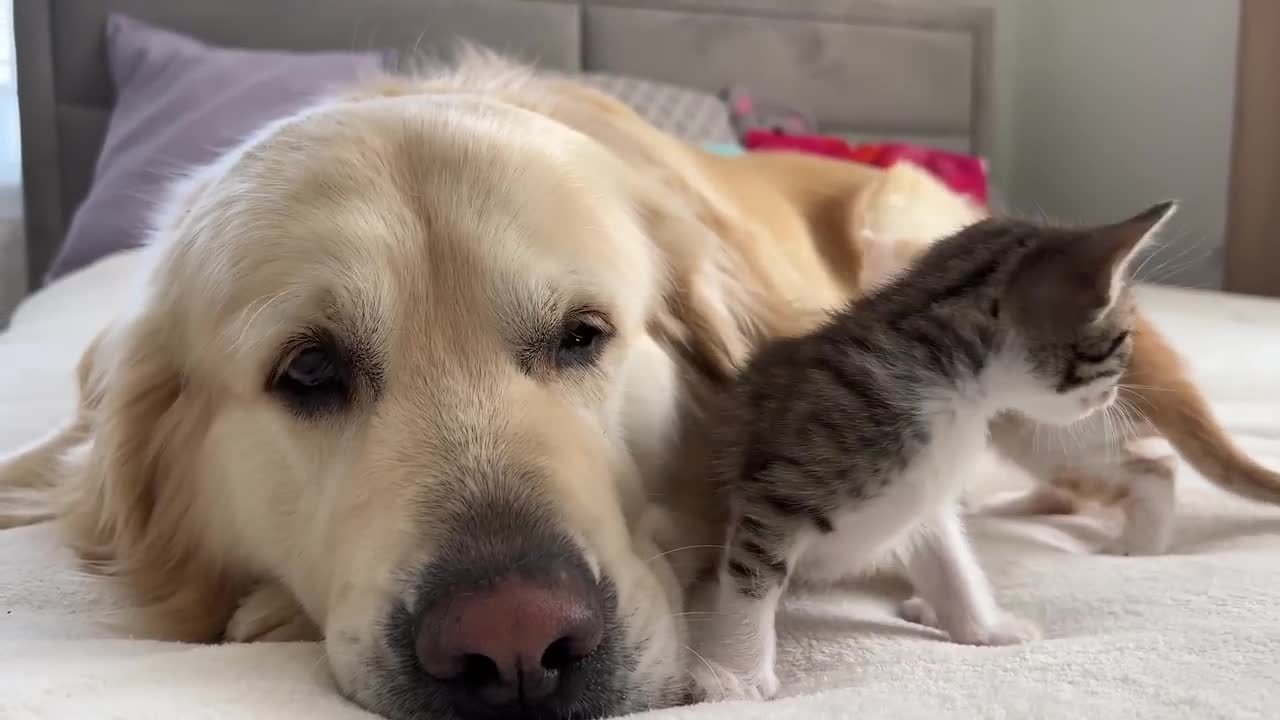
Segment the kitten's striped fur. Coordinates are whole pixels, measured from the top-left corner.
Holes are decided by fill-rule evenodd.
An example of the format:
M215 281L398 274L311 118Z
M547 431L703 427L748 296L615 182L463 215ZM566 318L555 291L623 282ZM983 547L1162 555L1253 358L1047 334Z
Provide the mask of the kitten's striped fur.
M919 596L906 609L914 618L936 624L957 642L1002 645L1035 636L1035 629L999 611L953 509L967 472L986 447L988 422L1009 410L1052 424L1069 424L1109 404L1130 356L1133 310L1124 273L1132 255L1173 206L1166 202L1122 223L1089 229L1054 228L1013 220L985 220L935 244L898 278L851 304L809 335L766 343L749 361L729 395L714 437L713 469L729 498L732 520L720 569L717 607L695 640L706 665L695 663L699 688L709 696L766 697L778 690L773 670L773 617L779 597L793 573L830 577L862 571L883 560L902 560Z

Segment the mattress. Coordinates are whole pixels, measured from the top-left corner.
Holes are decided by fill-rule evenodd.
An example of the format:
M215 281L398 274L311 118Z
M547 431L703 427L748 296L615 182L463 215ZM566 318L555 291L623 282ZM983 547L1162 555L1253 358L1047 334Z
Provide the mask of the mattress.
M786 697L769 704L728 703L655 711L644 717L698 720L783 718L935 719L944 718L1274 718L1280 715L1280 510L1230 498L1183 471L1177 533L1171 554L1154 558L1116 558L1093 552L1115 530L1115 518L1104 515L1021 520L979 518L971 524L981 557L1005 606L1042 624L1045 639L1019 647L975 648L946 643L936 632L897 620L892 611L904 588L880 582L798 591L788 601L780 625L780 672ZM111 635L92 623L97 612L116 603L101 581L77 574L49 526L0 531L0 718L104 718L359 718L367 715L337 695L318 645L308 643L202 646L135 640ZM1227 428L1250 453L1276 467L1280 460L1280 303L1201 291L1144 286L1140 300L1185 354ZM124 252L65 278L25 301L0 339L0 452L28 442L69 415L75 402L72 369L83 346L123 303L138 256ZM984 474L992 488L1018 482L1014 473L993 462Z

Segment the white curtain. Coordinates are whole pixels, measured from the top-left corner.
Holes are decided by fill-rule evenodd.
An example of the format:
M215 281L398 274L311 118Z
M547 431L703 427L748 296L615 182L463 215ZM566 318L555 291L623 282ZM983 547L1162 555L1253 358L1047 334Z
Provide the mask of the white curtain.
M9 313L22 297L27 287L21 187L21 149L15 74L12 5L11 0L0 0L0 331L6 326Z
M12 193L19 186L21 169L21 153L14 57L12 2L0 0L0 189L0 194Z

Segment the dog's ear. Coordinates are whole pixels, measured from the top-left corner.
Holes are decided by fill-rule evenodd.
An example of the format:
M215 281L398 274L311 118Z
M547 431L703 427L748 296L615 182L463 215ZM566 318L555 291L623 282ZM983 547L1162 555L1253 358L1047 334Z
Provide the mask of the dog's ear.
M666 270L663 304L651 321L651 331L663 342L684 356L693 367L715 383L728 382L766 330L760 326L762 306L744 270L726 250L713 228L678 203L656 200L642 205L641 214L646 231L658 249Z
M663 188L656 199L651 192L641 206L641 214L646 230L663 259L667 271L664 306L650 325L656 337L686 356L693 366L716 384L732 380L748 356L763 339L805 333L828 316L823 310L797 308L785 302L785 292L774 286L763 259L749 255L755 243L741 235L755 231L736 219L729 209L717 207L710 196L690 188Z
M153 302L134 310L102 333L87 350L80 367L81 408L91 438L86 451L74 463L79 472L62 487L61 518L83 560L95 571L117 578L136 596L139 615L117 618L136 633L193 641L207 641L219 638L234 607L234 594L200 538L203 523L195 504L197 473L195 456L208 420L208 409L187 390L174 348L175 342L167 308Z

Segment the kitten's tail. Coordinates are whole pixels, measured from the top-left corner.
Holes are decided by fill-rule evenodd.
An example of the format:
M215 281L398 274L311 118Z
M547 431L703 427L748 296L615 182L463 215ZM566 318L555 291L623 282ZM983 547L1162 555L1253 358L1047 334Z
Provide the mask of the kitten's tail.
M1190 380L1178 354L1144 317L1139 316L1133 362L1125 380L1135 385L1139 409L1188 463L1206 478L1223 489L1245 498L1280 505L1280 473L1264 467L1249 457L1234 443L1223 429L1200 391Z

